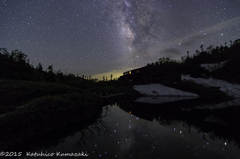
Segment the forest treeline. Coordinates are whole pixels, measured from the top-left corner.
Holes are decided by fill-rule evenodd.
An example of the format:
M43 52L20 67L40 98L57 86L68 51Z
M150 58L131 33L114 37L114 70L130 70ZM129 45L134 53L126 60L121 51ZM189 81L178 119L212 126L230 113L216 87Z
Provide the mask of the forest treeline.
M225 42L225 46L215 47L211 45L204 50L204 45L200 45L200 50L196 50L194 54L190 55L189 51L185 56L182 56L181 61L179 61L168 58L163 57L154 63L148 64L148 66L152 66L151 72L169 72L185 74L189 74L194 77L201 77L205 78L212 77L219 79L225 80L229 82L233 82L240 83L240 78L239 74L240 66L239 59L240 61L240 39L238 39L233 42L231 40L229 46ZM0 79L8 79L29 81L40 82L54 82L77 86L81 80L85 83L95 83L98 79L93 79L89 76L81 75L82 76L75 75L71 73L64 73L60 70L56 71L53 71L53 65L49 65L45 71L41 63L40 63L35 67L29 63L29 59L27 59L27 55L22 52L18 50L13 50L10 54L6 48L0 48ZM226 64L221 68L211 72L207 70L199 65L204 64L219 63L226 60ZM107 78L103 77L103 82ZM110 75L111 79L112 82L112 75ZM84 88L84 85L79 87Z
M91 80L95 81L98 79L93 79L89 76L81 75L81 77L77 75L77 76L71 73L64 73L60 71L62 70L54 71L53 69L53 65L49 65L46 70L44 70L42 64L40 63L35 67L31 64L29 63L29 59L27 59L27 55L22 52L18 50L14 50L9 53L6 48L0 48L0 78L3 79L11 79L20 80L31 81L52 82L57 82L66 80L83 79Z
M200 45L200 50L196 50L196 52L191 55L188 51L186 55L182 56L181 61L177 61L172 59L163 57L154 63L148 64L148 66L152 66L151 72L165 72L174 73L189 74L193 77L199 77L206 78L211 77L224 80L230 82L240 83L240 77L239 73L240 67L240 39L238 39L233 42L231 40L229 46L225 42L225 46L215 47L211 45L204 50L204 45ZM211 64L215 63L216 65L221 63L221 62L225 61L225 65L213 71L210 71L201 67L201 64Z

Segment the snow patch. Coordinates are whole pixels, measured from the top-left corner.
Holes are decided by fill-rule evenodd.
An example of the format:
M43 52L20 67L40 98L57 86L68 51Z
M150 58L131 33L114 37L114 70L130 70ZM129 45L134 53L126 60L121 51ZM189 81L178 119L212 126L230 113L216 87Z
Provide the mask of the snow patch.
M190 92L187 92L183 91L168 87L164 86L160 84L150 84L146 85L134 85L133 87L134 89L142 94L153 96L185 96L194 97L198 97L198 95Z
M221 80L219 80L212 78L205 79L201 78L195 78L191 77L188 75L182 75L181 78L183 80L191 80L198 84L209 86L218 87L220 87L220 90L227 93L228 95L238 98L240 97L240 85L236 84L232 84L228 82Z
M215 71L223 67L223 65L224 67L227 62L227 60L225 61L223 61L219 63L205 64L201 64L200 66L205 69L209 71L210 72Z

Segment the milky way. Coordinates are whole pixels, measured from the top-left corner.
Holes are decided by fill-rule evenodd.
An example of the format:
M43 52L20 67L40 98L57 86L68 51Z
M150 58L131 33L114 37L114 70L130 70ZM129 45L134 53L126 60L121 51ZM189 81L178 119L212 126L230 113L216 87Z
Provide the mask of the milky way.
M54 70L83 75L91 75L100 79L104 76L118 76L123 72L130 69L143 66L149 63L157 61L161 57L168 57L179 60L188 51L193 55L202 43L205 48L211 45L218 46L228 44L232 41L240 38L240 1L238 0L203 0L188 0L180 1L172 0L168 1L164 0L121 0L117 1L109 0L68 0L2 0L0 4L0 32L1 36L0 41L0 47L5 47L10 51L15 49L19 49L26 54L35 67L40 61L46 69L48 65L53 64Z

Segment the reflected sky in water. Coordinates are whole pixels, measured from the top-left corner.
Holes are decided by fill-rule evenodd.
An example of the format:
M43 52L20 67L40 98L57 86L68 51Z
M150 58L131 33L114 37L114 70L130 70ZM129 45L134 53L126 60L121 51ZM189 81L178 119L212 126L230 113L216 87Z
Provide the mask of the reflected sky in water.
M94 125L89 126L88 128L81 131L72 136L67 137L64 141L55 147L40 150L37 152L83 152L89 154L88 158L136 158L140 159L153 158L215 158L221 159L226 158L240 158L240 151L238 147L234 145L234 142L218 138L212 139L213 134L201 132L194 127L190 127L183 121L174 121L169 124L163 124L163 120L159 119L155 119L152 121L146 120L134 115L135 112L123 110L116 104L115 105L103 107L103 118L99 120L99 122Z

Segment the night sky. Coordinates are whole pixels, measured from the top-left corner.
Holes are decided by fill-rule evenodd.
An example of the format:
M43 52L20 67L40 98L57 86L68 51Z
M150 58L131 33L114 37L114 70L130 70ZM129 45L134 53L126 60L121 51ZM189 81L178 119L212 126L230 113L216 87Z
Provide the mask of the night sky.
M101 80L103 75L108 76L109 80L111 73L115 77L120 75L125 71L144 66L148 63L155 62L161 57L168 57L179 60L188 50L191 55L195 53L196 49L200 50L200 45L203 44L205 49L210 45L218 46L228 44L232 41L240 38L240 0L0 0L0 47L6 48L10 51L18 49L27 54L31 64L35 67L40 61L45 69L52 63L54 71L60 70L64 72L82 75L90 75Z

